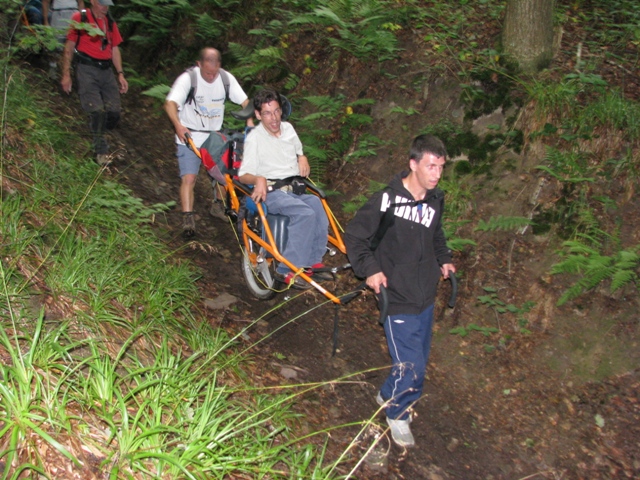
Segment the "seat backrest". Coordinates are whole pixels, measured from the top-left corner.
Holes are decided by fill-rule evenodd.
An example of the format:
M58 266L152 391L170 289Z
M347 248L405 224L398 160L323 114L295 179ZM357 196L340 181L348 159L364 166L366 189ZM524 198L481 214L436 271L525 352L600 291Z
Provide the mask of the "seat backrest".
M283 251L288 239L288 233L289 217L284 215L274 214L269 214L265 204L262 205L277 248L281 252ZM254 216L258 215L258 211L256 203L250 197L246 196L244 200L244 207L249 215L250 216ZM267 237L263 226L261 232L262 239L266 241Z
M268 214L267 218L274 240L279 252L282 253L287 244L288 236L289 217L284 215L274 214ZM263 230L263 237L264 235L264 228Z

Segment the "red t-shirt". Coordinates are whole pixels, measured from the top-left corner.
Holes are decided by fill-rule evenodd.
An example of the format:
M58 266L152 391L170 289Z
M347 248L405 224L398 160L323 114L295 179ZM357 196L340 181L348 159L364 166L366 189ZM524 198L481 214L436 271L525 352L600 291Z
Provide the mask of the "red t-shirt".
M86 13L86 22L95 26L104 32L108 41L104 42L105 36L97 35L90 36L88 32L70 28L67 34L67 39L75 43L77 50L88 55L97 60L108 60L112 59L112 47L117 47L123 40L115 22L109 22L107 18L95 19L91 10L87 8ZM71 20L81 24L81 12L77 11L72 15Z

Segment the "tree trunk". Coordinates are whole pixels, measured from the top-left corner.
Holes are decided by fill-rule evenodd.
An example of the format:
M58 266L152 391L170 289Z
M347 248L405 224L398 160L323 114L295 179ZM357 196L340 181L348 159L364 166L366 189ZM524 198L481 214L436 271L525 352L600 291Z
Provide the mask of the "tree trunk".
M518 63L522 71L528 73L534 73L549 65L553 56L553 16L555 0L507 0L506 12L502 35L503 51Z

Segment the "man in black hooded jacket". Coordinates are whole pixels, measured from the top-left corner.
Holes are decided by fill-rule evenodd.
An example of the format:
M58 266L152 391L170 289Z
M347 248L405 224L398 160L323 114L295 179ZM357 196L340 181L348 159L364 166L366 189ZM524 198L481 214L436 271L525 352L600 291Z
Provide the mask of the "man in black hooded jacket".
M410 151L409 170L396 175L384 190L374 195L357 213L346 229L345 238L349 259L356 275L365 278L368 286L378 294L382 285L387 289L389 304L384 326L389 352L393 362L392 370L375 399L384 406L393 439L399 446L410 447L416 444L410 429L410 409L421 396L430 349L434 305L437 285L441 275L448 279L449 272L455 272L441 223L444 206L444 193L436 188L445 164L446 150L442 141L431 135L421 135L414 139ZM388 209L393 209L392 224L385 215ZM380 225L386 225L386 230L380 240ZM375 239L380 242L373 248L371 241Z

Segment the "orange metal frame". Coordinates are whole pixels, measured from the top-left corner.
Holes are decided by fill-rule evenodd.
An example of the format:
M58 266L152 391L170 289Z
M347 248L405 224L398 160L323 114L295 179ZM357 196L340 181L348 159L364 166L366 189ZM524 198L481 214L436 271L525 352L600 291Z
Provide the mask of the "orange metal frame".
M283 263L301 278L310 284L334 303L341 304L341 300L316 282L299 267L293 264L279 252L261 203L257 203L257 210L266 234L266 240L251 230L243 218L242 234L246 252L252 251L249 244L250 240L261 246L274 258L270 261L276 260ZM329 221L331 231L328 235L328 241L345 255L346 248L336 221L326 199L318 190L307 185L308 191L319 197ZM252 191L245 185L232 179L230 175L226 174L228 198L230 198L230 209L239 213L240 203L236 189L240 190L243 194L250 197ZM248 258L254 266L258 262L254 255Z

